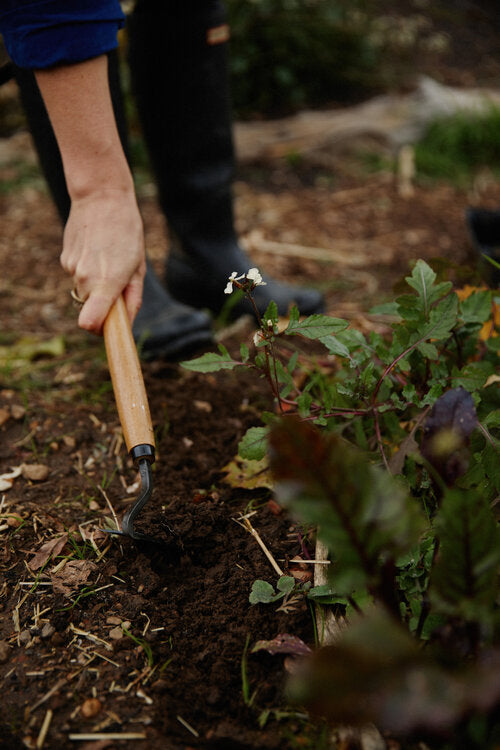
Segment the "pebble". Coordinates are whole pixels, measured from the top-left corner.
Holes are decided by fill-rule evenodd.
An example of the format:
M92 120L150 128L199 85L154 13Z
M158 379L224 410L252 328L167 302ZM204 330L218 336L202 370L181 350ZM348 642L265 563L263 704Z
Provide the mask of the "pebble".
M100 701L96 698L86 699L82 704L80 714L85 718L91 718L99 714L102 709L102 705Z
M109 631L109 637L114 640L119 640L123 638L124 634L122 629L119 625Z
M7 662L10 656L10 648L7 642L5 641L0 641L0 663L4 663Z
M22 645L26 645L30 642L32 637L30 631L28 630L24 630L20 633L19 638L19 640Z
M49 473L49 467L45 465L41 464L22 464L22 474L24 478L33 481L42 481L46 479Z
M45 623L42 628L40 635L42 639L46 639L51 638L54 633L55 633L55 629L53 625L50 623Z

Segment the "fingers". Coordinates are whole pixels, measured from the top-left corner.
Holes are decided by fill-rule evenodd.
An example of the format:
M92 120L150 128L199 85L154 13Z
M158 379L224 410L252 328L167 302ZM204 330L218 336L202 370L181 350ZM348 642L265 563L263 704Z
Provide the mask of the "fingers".
M125 302L131 326L142 304L144 278L145 272L145 262L137 273L132 279L123 292Z
M101 335L104 322L114 301L123 293L130 321L133 322L141 303L144 276L146 268L142 222L133 191L126 196L119 192L111 190L94 197L73 201L69 218L65 228L61 261L62 266L73 278L77 295L85 301L79 315L79 324L83 329Z
M128 285L122 290L119 282L112 285L106 290L100 287L94 288L87 297L83 296L85 300L79 315L78 323L81 328L98 335L102 335L103 325L110 310L120 293L123 294L131 326L142 303L143 280L145 271L145 263L140 271L136 273Z

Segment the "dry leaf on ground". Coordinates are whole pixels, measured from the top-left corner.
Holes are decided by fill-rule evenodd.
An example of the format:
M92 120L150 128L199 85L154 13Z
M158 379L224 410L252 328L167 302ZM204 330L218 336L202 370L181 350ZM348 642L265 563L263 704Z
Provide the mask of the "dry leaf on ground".
M56 573L51 573L50 576L53 586L53 593L61 593L69 597L80 585L87 583L91 574L97 570L97 565L91 561L87 560L69 560L64 567Z
M55 557L62 551L68 540L68 533L64 533L59 537L54 538L44 543L38 551L31 551L31 553L35 555L29 563L30 569L34 571L39 569L45 565L51 557Z

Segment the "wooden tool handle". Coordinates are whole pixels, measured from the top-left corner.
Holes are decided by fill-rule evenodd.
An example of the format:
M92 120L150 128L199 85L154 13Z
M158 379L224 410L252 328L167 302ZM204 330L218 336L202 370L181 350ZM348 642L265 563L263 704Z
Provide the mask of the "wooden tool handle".
M142 444L155 446L149 407L140 364L124 300L121 295L112 307L104 324L104 338L108 362L115 398L127 448L130 452L135 446Z

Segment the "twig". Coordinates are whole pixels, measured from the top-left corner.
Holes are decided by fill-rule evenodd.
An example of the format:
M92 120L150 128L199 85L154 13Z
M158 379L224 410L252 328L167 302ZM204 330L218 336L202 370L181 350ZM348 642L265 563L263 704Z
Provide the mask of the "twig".
M53 711L50 709L48 709L45 715L45 717L36 742L36 746L37 750L42 750L46 736L48 732L53 715Z
M179 722L194 736L198 738L199 737L199 733L184 719L179 715L175 716Z
M266 546L259 534L254 528L248 518L243 518L243 523L236 519L233 519L247 530L255 539L261 548L268 559L272 566L279 576L283 576L284 574L280 567L271 553Z
M108 741L117 740L115 741L124 740L139 740L146 739L146 734L140 733L129 732L127 733L97 733L75 734L71 734L68 736L69 740L76 741Z

